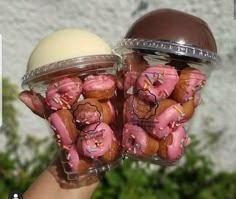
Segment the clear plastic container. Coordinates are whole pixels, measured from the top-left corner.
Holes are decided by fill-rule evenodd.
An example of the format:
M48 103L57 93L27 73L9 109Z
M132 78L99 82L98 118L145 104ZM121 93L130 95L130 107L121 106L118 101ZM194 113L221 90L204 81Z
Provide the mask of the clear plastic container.
M121 121L116 103L117 99L117 82L116 78L117 70L117 64L119 61L119 57L114 55L99 55L95 56L86 56L57 62L43 66L24 75L22 85L23 89L31 90L42 99L45 106L44 115L55 134L55 139L62 150L61 161L65 172L69 180L78 180L82 176L98 175L107 171L120 165L122 161L121 135L122 129L120 125Z
M205 86L207 77L214 68L219 60L218 55L214 52L189 45L160 40L128 39L123 39L118 45L114 51L117 55L121 56L122 62L119 73L120 81L123 81L124 98L123 119L124 125L122 143L126 156L136 159L142 160L161 165L174 165L182 156L184 152L184 146L187 141L187 134L185 126L191 119L195 110L200 103L201 98L200 93L201 89Z

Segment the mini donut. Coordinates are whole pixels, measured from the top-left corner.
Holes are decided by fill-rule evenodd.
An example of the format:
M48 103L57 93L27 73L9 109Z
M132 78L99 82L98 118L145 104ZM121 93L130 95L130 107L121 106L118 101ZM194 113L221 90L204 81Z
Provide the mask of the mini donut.
M102 162L109 163L113 162L115 160L119 157L121 157L121 153L122 151L120 145L120 144L115 137L116 136L113 136L112 141L111 147L110 148L108 152L99 158Z
M77 146L82 155L88 157L95 159L104 155L110 150L112 144L113 132L111 128L105 123L94 123L96 124L92 124L85 127L81 133L80 131L80 136L77 142Z
M65 156L67 162L70 167L72 172L77 172L82 173L86 172L89 168L93 166L93 161L92 159L81 156L79 156L75 145L72 145L71 147L64 151L66 156L66 158Z
M50 107L50 108L54 110L65 109L70 109L72 104L77 101L82 91L82 81L77 77L64 77L62 78L56 79L51 81L46 91L46 102Z
M157 153L159 146L159 145L158 141L149 135L140 127L139 126L127 123L126 123L123 130L123 134L122 145L125 150L128 154L130 154L138 156L149 157Z
M114 108L110 100L102 100L100 101L99 101L102 107L102 121L106 123L107 124L111 124L115 119L116 113Z
M163 159L168 161L169 162L174 162L180 159L184 152L184 143L186 139L186 134L184 129L183 126L179 126L177 129L170 133L167 137L160 140L159 145L158 155Z
M192 99L193 100L189 100L182 104L182 106L184 110L183 113L184 111L184 115L182 121L181 119L182 124L184 122L186 122L191 119L194 114L195 108L194 100Z
M85 127L83 126L91 124L95 123L103 121L102 120L103 107L102 107L101 103L99 103L97 99L89 98L83 100L78 102L72 106L73 115L78 128Z
M52 113L48 119L50 124L51 124L51 128L52 128L55 134L56 142L57 140L58 145L64 148L67 148L75 142L77 138L78 134L78 132L74 123L73 122L73 117L70 111L68 110L60 110L53 113Z
M140 90L145 91L139 93L140 97L150 102L155 102L166 98L170 96L175 87L175 86L179 79L178 74L175 68L167 65L157 65L148 68L140 75L137 81L137 88L138 92Z
M177 83L172 95L172 98L178 102L181 103L183 103L188 100L193 98L194 94L202 88L203 88L206 83L206 79L204 74L199 70L191 67L187 67L182 70L180 75L179 82Z
M155 109L157 108L158 104L151 105L150 103L141 99L137 96L133 95L131 95L126 101L124 104L123 116L125 123L130 122L134 124L138 124L142 120L148 120L150 117L155 115Z
M184 110L182 106L173 100L169 99L164 99L166 100L161 101L156 111L156 115L149 119L148 123L143 123L142 125L145 130L156 138L160 139L166 136L170 133L172 132L175 127L180 125L180 121L181 121L184 115Z
M108 99L112 97L115 93L116 83L115 78L110 75L91 75L87 77L86 77L84 81L83 88L83 92L86 98L95 98L100 100L101 99Z

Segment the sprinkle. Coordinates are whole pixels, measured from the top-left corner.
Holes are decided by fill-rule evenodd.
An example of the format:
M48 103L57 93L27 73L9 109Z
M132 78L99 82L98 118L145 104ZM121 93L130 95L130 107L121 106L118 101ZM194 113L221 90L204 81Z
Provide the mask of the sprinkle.
M163 130L163 127L159 127L159 130Z
M80 123L80 120L76 120L77 123Z
M160 78L157 79L160 84L163 84L163 80Z
M149 87L149 86L145 81L144 88L144 89L148 89Z
M95 148L86 148L86 149L89 153L96 152L98 150Z
M174 109L181 114L183 113L177 106L173 106Z
M72 154L68 153L67 158L67 160L70 160L71 155Z
M65 98L61 97L61 101L65 104L68 104L68 101L65 100Z
M55 131L58 130L52 125L51 124L51 128ZM58 135L58 134L57 133L57 135Z
M59 140L61 138L59 134L56 134L56 136Z
M57 88L59 86L59 82L55 82L57 83L54 83L54 87Z
M136 152L136 147L134 147L133 152L135 155L137 151Z
M57 108L53 107L50 108L53 110L59 110Z
M153 85L154 82L153 79L151 79L149 75L146 73L145 75L151 85Z
M57 98L52 98L54 102L58 104L59 102Z
M172 128L174 128L175 124L175 122L172 122L171 127Z
M69 150L69 147L64 145L62 147L67 150Z
M59 101L60 105L63 105L62 101L60 99Z
M164 88L163 92L166 96L167 98L169 95L169 94Z
M73 99L73 96L69 96L66 92L64 95L71 99Z
M133 139L137 138L132 134L130 137Z
M70 98L66 92L61 98L66 101L69 101L70 99Z

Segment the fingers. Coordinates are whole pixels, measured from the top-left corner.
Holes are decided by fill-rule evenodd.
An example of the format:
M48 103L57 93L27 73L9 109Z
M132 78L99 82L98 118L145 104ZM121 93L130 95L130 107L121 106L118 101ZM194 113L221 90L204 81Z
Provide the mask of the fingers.
M35 95L33 92L29 91L22 91L19 95L19 99L34 113L41 117L44 117L43 112L44 114L44 104L41 96Z

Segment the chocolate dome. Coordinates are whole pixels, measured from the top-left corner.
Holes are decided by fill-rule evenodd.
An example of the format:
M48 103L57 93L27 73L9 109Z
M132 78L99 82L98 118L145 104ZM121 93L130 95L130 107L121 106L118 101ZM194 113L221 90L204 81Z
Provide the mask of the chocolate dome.
M206 22L199 18L189 14L180 11L169 9L161 9L150 12L137 20L131 27L126 34L125 38L132 38L152 40L165 40L174 42L182 44L186 44L198 47L199 48L208 50L213 52L217 52L217 48L215 40L213 35L209 27Z

